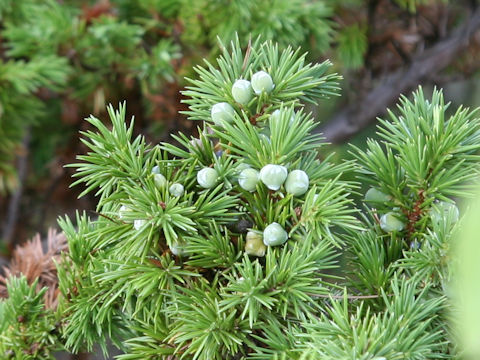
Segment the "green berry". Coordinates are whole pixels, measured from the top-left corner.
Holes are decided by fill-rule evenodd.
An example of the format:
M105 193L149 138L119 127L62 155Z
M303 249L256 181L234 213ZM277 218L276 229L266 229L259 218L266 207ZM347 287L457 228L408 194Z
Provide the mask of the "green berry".
M263 71L260 71L252 75L251 81L251 85L253 89L257 95L261 94L263 92L269 93L273 90L274 86L274 85L273 81L271 77L267 72Z
M146 220L140 219L136 219L138 220L134 220L133 227L134 225L135 230L139 230L146 224Z
M397 214L392 212L389 212L381 216L380 221L380 227L386 232L400 231L404 229L405 224L399 219Z
M420 249L422 244L421 243L420 241L415 240L410 242L410 250L414 250L412 251L418 250Z
M222 126L223 122L232 123L234 119L235 111L233 107L229 104L225 102L214 104L211 110L211 117L215 124Z
M169 246L169 248L172 254L176 256L182 257L187 255L184 245L178 242L176 242L171 245L173 246Z
M252 98L253 97L252 88L250 82L246 80L241 79L236 81L235 82L232 87L232 95L235 101L243 105L247 104Z
M131 210L131 209L124 205L122 205L119 210L119 218L121 219L125 219L125 218Z
M152 174L154 174L154 180L155 184L158 188L162 188L166 186L167 181L165 177L165 176L160 173L160 169L158 166L154 166L152 169Z
M281 112L279 109L276 109L270 116L270 123L274 122L278 122L280 120ZM295 117L293 113L290 117L289 122L290 125L294 122L295 118Z
M271 132L269 127L267 126L266 126L262 128L262 129L259 133L259 137L262 139L266 140L266 142L271 143Z
M169 191L172 196L179 197L183 194L184 190L184 186L178 183L175 183L170 186Z
M242 171L246 169L250 168L250 165L247 164L243 162L238 162L240 163L237 163L236 171L238 174Z
M454 203L442 201L438 201L440 202L435 203L430 211L430 215L432 219L435 223L439 223L443 218L447 218L451 213L451 221L454 223L458 221L459 217L459 209Z
M270 137L265 134L261 133L259 134L262 139L265 139L266 142L271 143Z
M281 225L275 222L273 222L264 229L263 236L263 241L265 245L270 246L275 246L284 244L288 239L288 235Z
M263 244L263 239L262 235L257 232L253 231L248 231L247 236L246 234L245 252L249 255L260 257L264 256L266 251L266 247L264 243Z
M391 196L388 195L382 192L377 189L372 187L366 192L365 197L365 201L370 202L383 203L391 200Z
M218 179L218 174L216 170L212 168L208 167L201 169L197 174L197 181L200 186L207 189L214 187Z
M285 181L287 177L288 173L285 167L280 165L268 164L261 169L260 174L260 179L269 189L274 190L278 190Z
M163 188L166 186L167 182L166 177L161 174L158 173L154 174L154 181L155 185L159 188Z
M292 170L288 175L285 184L285 188L287 192L296 196L300 196L307 192L309 185L309 177L304 171L300 170Z
M201 139L199 138L194 138L189 142L192 146L194 148L197 150L204 150L204 145Z
M259 173L256 169L248 168L241 171L238 178L238 181L241 188L247 191L253 192L256 188L256 186L259 180Z

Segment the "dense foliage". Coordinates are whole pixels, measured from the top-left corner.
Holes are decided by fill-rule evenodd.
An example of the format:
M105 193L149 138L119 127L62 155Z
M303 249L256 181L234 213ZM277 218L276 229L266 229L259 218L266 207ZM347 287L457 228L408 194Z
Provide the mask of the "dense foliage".
M185 0L100 0L96 1L16 0L4 0L0 5L0 191L7 194L17 187L18 181L13 161L16 155L30 151L35 177L55 176L44 167L58 152L79 152L75 134L77 129L83 127L82 119L88 113L101 114L107 103L128 100L130 108L137 118L137 126L150 137L160 138L164 131L183 129L189 132L193 131L178 113L180 106L179 90L183 87L183 75L191 75L191 68L205 57L212 61L217 54L216 39L219 35L227 44L237 33L243 45L259 36L276 41L283 48L289 45L302 47L310 52L309 61L327 55L347 76L347 97L358 100L361 94L387 73L409 62L417 52L443 38L445 33L466 17L467 3L449 4L441 0L426 1L400 0L393 1L333 0L309 1L305 0L231 1ZM468 58L459 56L450 73L470 74L477 68Z
M12 307L12 296L28 298L29 344L16 343L13 354L7 344L18 339L10 333L21 312L17 309L1 324L4 353L18 358L37 349L37 358L48 359L51 350L61 345L73 352L91 349L97 342L105 350L109 339L125 352L118 359L354 359L432 359L459 358L447 319L449 310L454 309L449 284L452 273L451 248L455 230L462 224L454 199L472 196L472 181L479 176L480 119L477 112L462 108L451 110L444 102L441 91L435 90L431 99L426 99L420 87L409 100L406 96L378 127L379 140L368 140L366 149L351 148L356 160L335 164L323 152L321 136L312 134L316 122L303 105L337 94L339 76L327 73L330 63L310 64L299 50L283 49L271 42L253 41L244 52L237 38L229 47L220 44L221 54L216 63L197 68L185 92L188 118L198 124L199 139L180 134L172 135L177 143L148 144L142 135L134 136L133 120L127 122L125 105L107 110L112 124L106 125L93 116L87 119L94 129L83 132L83 143L90 149L75 163L77 184L85 184L83 195L93 191L97 197L96 217L79 213L74 220L63 216L59 222L67 238L69 249L58 264L60 297L55 326L45 330L52 315L42 313L41 300L22 279L12 278L9 288L10 299L0 301L0 314ZM365 197L356 207L352 194ZM348 180L354 173L358 181Z
M5 0L0 3L1 45L0 82L0 192L15 189L16 179L12 162L27 129L33 129L34 162L39 173L43 164L54 155L56 148L65 147L70 135L86 113L103 111L106 102L129 98L138 110L137 116L165 122L176 114L178 84L169 93L166 84L176 82L181 74L188 70L204 56L208 57L217 34L230 41L237 31L243 39L260 34L277 39L283 44L307 45L318 52L327 49L333 26L327 18L332 13L324 2L292 1L259 2L255 1L214 2L208 1L101 1L97 2L41 0ZM276 13L270 12L274 2ZM45 139L48 128L52 133ZM230 14L237 14L232 22Z

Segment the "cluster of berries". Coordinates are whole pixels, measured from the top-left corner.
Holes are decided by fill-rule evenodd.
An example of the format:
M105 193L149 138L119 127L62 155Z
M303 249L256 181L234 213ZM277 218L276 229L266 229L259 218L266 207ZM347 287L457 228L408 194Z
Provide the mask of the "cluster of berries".
M273 90L275 86L271 77L266 71L260 71L252 75L251 81L245 80L244 79L236 80L232 87L231 93L234 100L241 105L246 105L253 99L254 95L259 95L263 93L269 93ZM223 122L232 123L234 118L235 112L234 108L228 102L221 102L212 106L211 111L211 118L214 123L221 126Z
M307 192L309 185L309 177L303 170L294 170L289 173L285 167L280 165L268 164L259 171L248 167L240 171L238 178L239 186L246 191L253 192L257 187L259 180L271 190L279 190L284 183L286 192L295 196L300 196ZM247 254L255 256L264 256L266 250L266 246L275 246L284 244L288 239L288 234L280 224L273 222L266 227L262 233L255 231L251 231L247 232L245 250ZM219 177L216 170L212 168L207 167L200 170L197 174L197 181L200 186L204 188L213 188L217 182Z
M296 196L300 196L306 193L309 187L309 178L305 171L296 169L289 172L285 166L274 164L268 164L257 170L245 164L241 164L237 170L239 186L244 190L250 192L255 191L260 180L269 190L278 191L283 184L286 193ZM253 230L248 231L246 236L245 253L254 256L264 256L267 246L276 246L284 244L289 238L287 231L277 222L271 222L263 231ZM235 81L231 90L232 97L238 104L246 105L257 95L264 93L271 93L275 85L270 75L264 71L259 71L252 75L251 81L240 79ZM233 123L236 110L227 102L220 102L211 107L211 118L214 123L221 126L224 122ZM221 177L215 167L205 167L197 172L197 183L201 188L208 189L215 187ZM159 188L166 188L167 180L156 165L152 170L155 184ZM184 186L179 183L174 183L169 186L168 191L172 196L179 197L184 193ZM169 248L174 255L182 256L186 254L180 244L174 244ZM136 230L141 230L147 221L134 219L133 225ZM200 139L192 139L191 144L199 148L204 148ZM280 117L280 111L276 110L271 115L272 121ZM128 209L124 205L120 209L120 219Z

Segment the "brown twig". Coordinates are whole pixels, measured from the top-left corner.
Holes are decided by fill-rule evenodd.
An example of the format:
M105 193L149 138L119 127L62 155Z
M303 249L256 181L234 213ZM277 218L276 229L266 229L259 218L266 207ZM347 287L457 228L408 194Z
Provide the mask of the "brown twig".
M423 211L422 207L425 200L425 194L424 196L425 191L423 189L418 192L418 200L415 202L413 207L411 211L406 211L405 214L408 220L407 229L408 235L410 239L415 231L415 229L417 222L420 218L423 212Z
M248 43L246 51L244 60L242 66L242 71L244 71L249 60L251 53L252 46L251 41L251 36L248 41Z
M330 143L341 143L360 131L375 121L376 117L384 113L387 107L391 105L402 94L413 88L423 80L431 78L457 59L460 53L468 47L471 39L476 31L480 29L480 7L473 12L473 14L463 24L453 31L451 35L420 54L412 58L409 65L389 75L377 86L357 102L346 107L335 115L327 124L319 129Z

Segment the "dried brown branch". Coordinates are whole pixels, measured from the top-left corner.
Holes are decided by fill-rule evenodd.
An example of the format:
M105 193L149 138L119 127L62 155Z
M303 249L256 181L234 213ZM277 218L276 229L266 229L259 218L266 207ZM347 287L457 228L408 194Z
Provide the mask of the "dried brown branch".
M39 233L29 241L15 249L12 259L8 267L4 267L4 276L0 275L0 297L7 297L6 285L7 279L11 276L18 276L23 274L27 279L28 283L32 283L38 278L38 290L44 287L49 288L45 295L45 303L48 308L56 309L57 303L57 298L59 291L56 267L54 262L59 260L61 252L67 250L67 243L64 233L59 233L53 229L49 229L45 251Z
M418 55L413 57L409 65L404 67L385 77L383 81L355 103L348 106L338 113L324 126L319 129L330 143L341 143L360 131L375 121L376 117L384 113L387 107L396 101L400 94L407 92L416 86L423 80L429 80L435 76L458 58L461 53L467 49L476 31L480 30L480 8L477 8L465 22L452 32L452 34Z

